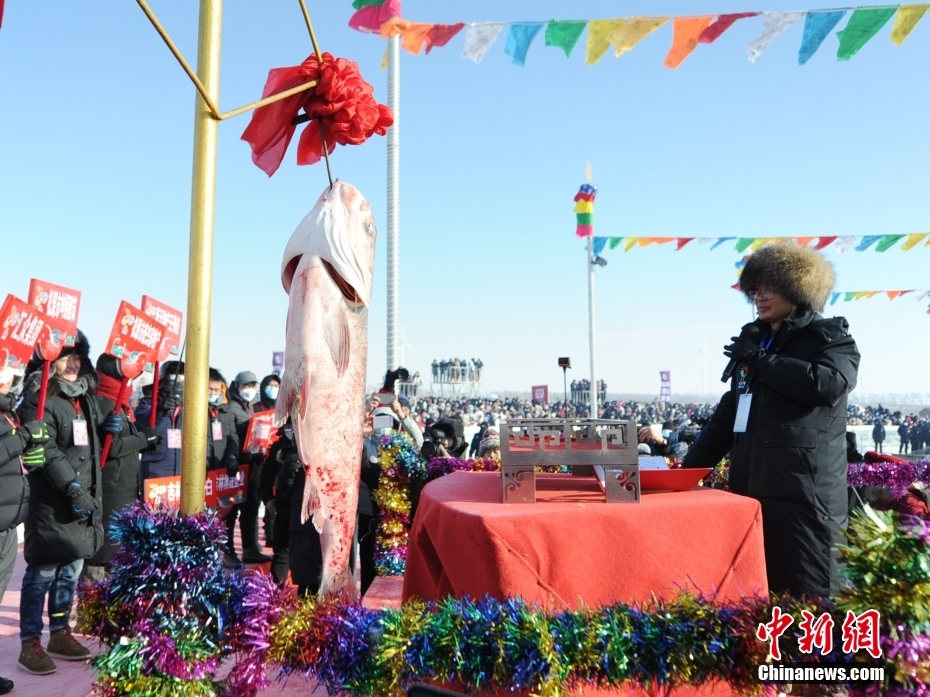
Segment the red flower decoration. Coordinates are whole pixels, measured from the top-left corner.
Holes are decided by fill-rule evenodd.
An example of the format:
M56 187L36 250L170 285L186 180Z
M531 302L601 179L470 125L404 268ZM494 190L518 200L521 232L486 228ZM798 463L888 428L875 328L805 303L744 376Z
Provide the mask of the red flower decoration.
M241 138L251 144L253 162L270 176L279 167L296 128L294 120L302 109L310 120L299 137L297 164L313 164L335 149L336 144L362 144L373 134L384 135L393 121L391 109L375 100L372 86L363 79L356 62L322 53L322 63L313 54L298 66L271 69L263 91L263 98L315 80L319 83L314 87L255 110Z

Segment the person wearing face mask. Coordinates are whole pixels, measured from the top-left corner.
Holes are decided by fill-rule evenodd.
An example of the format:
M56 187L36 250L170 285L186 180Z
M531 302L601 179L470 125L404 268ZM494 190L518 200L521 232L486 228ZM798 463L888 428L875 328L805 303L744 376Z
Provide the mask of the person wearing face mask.
M209 383L210 391L208 397L211 427L210 450L208 454L208 469L225 469L229 477L237 477L242 459L242 449L249 421L254 411L252 403L258 392L258 380L251 371L240 371L227 390L225 381L219 372L211 368ZM270 557L262 554L257 547L257 518L259 494L258 485L248 481L245 501L233 505L224 518L227 531L227 548L223 564L229 568L235 568L244 563L259 563L270 561ZM239 521L243 550L242 559L235 553L234 532L237 517ZM223 438L217 438L216 428L222 430ZM250 500L254 494L256 501L253 505Z
M274 474L270 478L265 473L264 463L269 459L269 451L251 454L250 461L257 470L256 476L259 486L260 499L266 503L263 514L263 526L265 545L274 549L274 536L276 508L273 506L269 507L264 494L269 479L273 481ZM259 388L259 403L254 405L255 411L265 411L275 409L278 394L280 387L280 377L273 373L262 378ZM254 478L250 474L250 479Z
M156 416L154 422L158 437L154 446L146 449L141 453L140 470L140 494L144 489L144 483L146 479L181 475L181 444L182 410L184 383L184 361L167 361L161 367L156 405ZM152 399L150 395L143 396L135 410L136 423L146 428L151 421Z
M106 432L104 424L112 420L112 413L104 419L93 393L99 381L89 356L89 343L79 330L74 346L64 348L56 360L51 362L43 416L50 438L44 445L45 465L29 473L31 497L25 525L24 552L26 568L22 581L20 603L20 634L22 646L17 666L34 675L52 674L57 668L51 657L74 661L85 661L91 653L71 634L70 620L76 584L86 559L92 557L104 543L100 454ZM37 419L44 361L36 354L27 366L22 401L17 411L20 421L26 423ZM43 615L47 604L50 638L46 648L42 647Z

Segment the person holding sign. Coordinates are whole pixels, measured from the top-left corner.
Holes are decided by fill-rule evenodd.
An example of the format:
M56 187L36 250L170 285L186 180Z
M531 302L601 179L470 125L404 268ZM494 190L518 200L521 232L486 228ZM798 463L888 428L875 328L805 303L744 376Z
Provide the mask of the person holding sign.
M97 384L97 376L89 357L89 345L83 333L78 330L75 346L65 346L51 365L43 416L50 438L45 446L45 465L29 473L31 500L25 523L24 557L26 562L20 602L20 636L23 644L17 665L27 672L39 675L55 672L56 667L50 656L75 661L88 659L89 651L73 637L69 623L76 584L85 560L97 553L104 541L100 460L104 419L92 394ZM24 382L23 400L18 410L19 419L26 422L36 419L41 389L43 357L36 354L29 363ZM51 635L46 649L41 644L44 610L47 602Z
M122 388L123 377L120 359L103 352L97 359L96 368L99 383L95 393L101 413L115 414L116 423L110 425L113 437L107 459L102 468L102 517L106 524L113 515L138 500L140 468L140 451L155 449L160 439L158 428L137 422L126 392ZM107 539L99 551L85 563L81 578L96 581L102 580L111 558L118 544L110 538L110 532L107 528ZM123 402L115 404L122 394Z
M236 375L228 390L228 410L234 420L237 437L242 451L239 457L239 462L248 466L248 478L244 503L233 505L225 519L229 546L233 547L234 527L238 516L242 543L242 562L249 564L271 562L271 557L262 553L258 546L257 519L261 502L260 493L261 468L264 458L261 453L251 453L246 451L246 436L255 410L253 406L259 392L259 381L253 371L241 371Z
M860 355L844 317L824 318L821 313L833 287L834 271L819 252L792 242L765 246L750 257L740 275L740 288L754 305L758 319L746 326L723 351L729 359L730 386L683 460L683 467L712 467L729 451L731 491L760 500L769 591L814 597L832 597L844 582L836 554L836 545L843 542L848 513L846 438L848 393L856 386Z

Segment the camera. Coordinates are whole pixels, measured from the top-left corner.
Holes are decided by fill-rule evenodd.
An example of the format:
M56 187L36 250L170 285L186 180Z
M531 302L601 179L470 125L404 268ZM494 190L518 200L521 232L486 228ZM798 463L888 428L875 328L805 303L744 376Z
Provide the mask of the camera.
M448 456L459 457L467 448L467 444L464 439L464 425L461 419L446 417L442 417L425 429L423 434L424 440L419 452L422 456L427 458L444 455L440 449L444 447Z

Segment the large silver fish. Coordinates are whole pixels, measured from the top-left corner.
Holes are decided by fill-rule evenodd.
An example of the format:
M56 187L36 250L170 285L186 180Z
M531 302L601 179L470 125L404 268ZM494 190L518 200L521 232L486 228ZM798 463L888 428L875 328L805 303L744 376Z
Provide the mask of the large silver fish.
M289 295L284 370L276 409L279 422L291 416L300 459L306 473L301 522L310 517L321 538L323 565L320 595L353 602L359 595L349 567L357 510L365 402L368 310L371 296L376 230L369 203L355 187L338 179L319 199L288 240L282 263L282 282Z

